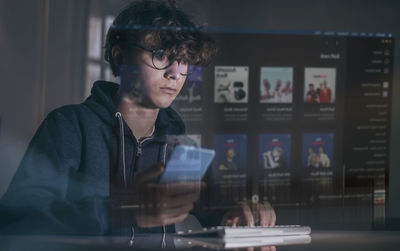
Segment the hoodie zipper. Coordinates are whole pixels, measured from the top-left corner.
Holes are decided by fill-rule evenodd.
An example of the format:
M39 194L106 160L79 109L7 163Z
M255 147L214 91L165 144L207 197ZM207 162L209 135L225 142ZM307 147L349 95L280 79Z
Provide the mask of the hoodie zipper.
M126 177L125 153L124 131L122 114L120 112L116 112L115 115L118 118L120 127L120 140L122 156L123 166L124 183L125 187L127 186ZM140 141L133 135L137 143L137 151L135 161L135 165L137 164L138 159L142 154L142 145L146 142L154 138L153 137L153 136L148 137L141 140ZM166 240L165 242L166 234L166 226L164 225L163 224L162 229L163 234L162 236L161 247L164 248L166 247ZM132 236L130 242L131 246L133 245L135 236L134 231L134 227L133 225L131 226ZM163 159L165 165L166 157L166 152L167 144L165 144L164 147ZM154 127L153 130L152 135L154 132Z
M137 143L137 152L136 156L139 157L142 155L142 145L147 141L153 139L152 135L151 137L144 138L144 139L139 141L139 140L136 139Z
M121 155L123 168L124 184L126 188L127 186L127 177L126 172L125 153L125 146L124 133L123 118L121 113L116 111L115 115L118 119L119 121L120 135L120 141ZM154 138L153 137L153 136L148 137L141 140L140 141L133 135L137 143L137 146L136 157L134 161L134 170L137 163L138 159L142 154L142 147L144 143ZM153 132L154 134L154 128L153 130L152 134Z

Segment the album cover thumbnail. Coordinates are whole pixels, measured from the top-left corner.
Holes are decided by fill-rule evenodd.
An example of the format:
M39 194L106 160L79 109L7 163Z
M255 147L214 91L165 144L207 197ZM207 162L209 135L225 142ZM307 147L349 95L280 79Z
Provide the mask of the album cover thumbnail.
M305 68L305 73L304 96L304 103L322 103L329 104L335 102L336 94L336 68Z
M214 99L215 103L248 103L248 85L249 71L249 67L245 66L215 66L214 92Z
M302 165L303 167L314 168L329 168L332 166L334 154L334 133L307 133L303 135L303 141L302 158L303 156Z
M259 137L259 168L269 170L283 168L290 168L291 144L291 134L261 134Z
M292 103L293 99L293 67L261 67L260 72L260 103Z
M241 169L245 169L246 165L247 145L247 139L246 135L242 134L221 134L214 137L214 147L216 154L214 161L214 169L222 172L227 171L237 171Z

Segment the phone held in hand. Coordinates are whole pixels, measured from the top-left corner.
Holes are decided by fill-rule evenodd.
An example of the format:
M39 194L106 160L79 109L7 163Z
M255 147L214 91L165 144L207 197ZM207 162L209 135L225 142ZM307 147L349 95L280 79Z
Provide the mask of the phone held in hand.
M215 150L198 147L183 145L179 145L175 147L170 159L167 163L166 168L160 179L160 183L170 183L190 181L201 181L215 155Z

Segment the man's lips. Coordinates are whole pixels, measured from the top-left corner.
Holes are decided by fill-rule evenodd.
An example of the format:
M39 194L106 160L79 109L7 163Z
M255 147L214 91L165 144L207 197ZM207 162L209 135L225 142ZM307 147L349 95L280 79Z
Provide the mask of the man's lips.
M173 95L177 93L177 89L168 87L162 87L160 88L162 92L167 93L165 94Z

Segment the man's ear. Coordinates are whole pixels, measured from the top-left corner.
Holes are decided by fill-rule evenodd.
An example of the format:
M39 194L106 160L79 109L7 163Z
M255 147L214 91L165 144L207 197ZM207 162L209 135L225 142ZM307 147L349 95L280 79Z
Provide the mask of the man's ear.
M123 62L122 51L120 47L118 46L113 46L111 50L112 58L114 63L118 65L121 65Z

